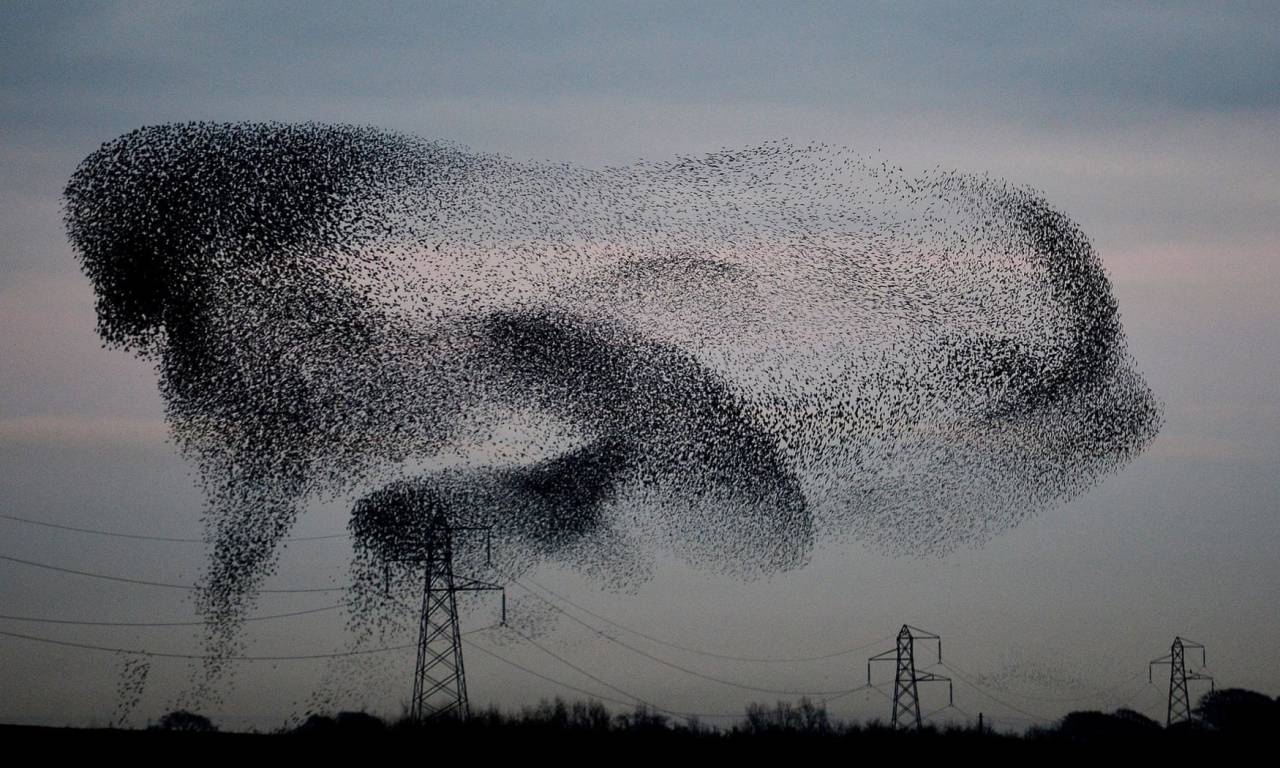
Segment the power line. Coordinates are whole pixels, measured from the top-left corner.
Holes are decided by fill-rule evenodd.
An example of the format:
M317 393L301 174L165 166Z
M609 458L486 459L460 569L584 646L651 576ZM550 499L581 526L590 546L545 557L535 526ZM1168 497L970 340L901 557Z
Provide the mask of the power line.
M822 703L826 705L850 695L867 689L873 687L867 683L856 688L850 689L844 692L828 697L824 697Z
M665 641L620 624L578 605L540 584L534 583L541 589L558 597L574 607L605 622L654 642L698 654L723 659L761 663L822 660L855 652L858 648L818 656L775 659L734 656L705 651ZM610 637L552 604L560 612L609 640L645 657L678 670L716 682L771 693L803 695L810 692L814 695L839 694L843 691L817 691L813 692L791 691L741 685L682 667ZM135 579L94 573L0 555L0 559L29 566L86 577L161 588L192 590L197 589L190 585ZM165 541L199 541L188 539L177 539L165 537L147 537L46 523L9 515L0 515L5 518L33 524L97 534ZM299 593L340 591L342 588L318 588L314 589L262 589L262 593ZM526 591L551 605L547 599L530 590Z
M784 695L806 695L819 696L849 693L856 689L847 688L831 690L820 690L812 691L770 688L746 684L713 676L679 665L635 647L607 634L567 612L551 601L526 588L527 593L537 597L558 612L608 641L616 644L632 652L658 663L681 672L713 682L752 691ZM517 580L516 585L525 586Z
M175 543L205 544L204 538L183 537L170 537L146 535L67 525L0 513L0 518L21 523L49 528L117 538ZM297 542L350 538L348 533L293 537L287 537L281 541Z
M661 639L624 625L580 605L526 576L524 580L568 605L610 625L655 643L691 653L725 660L760 663L786 663L824 660L850 654L881 643L892 636L879 638L860 646L822 655L795 657L759 657L737 656L712 652L683 645Z
M525 673L553 684L586 696L590 699L598 700L622 706L634 706L632 702L601 695L538 672L479 645L473 641L464 639L463 642L473 649ZM695 715L699 717L741 717L737 714L715 714L707 713ZM496 628L496 625L473 630L463 633L464 638L469 635ZM401 646L385 650L401 650L409 646ZM7 715L5 719L16 719Z
M71 569L39 562L26 560L5 555L0 555L0 560L53 571L92 578L130 584L189 591L197 591L197 587L187 584L181 584L134 579ZM342 587L324 588L262 589L256 592L263 593L282 594L309 593L322 593L344 591Z
M1128 678L1122 679L1118 684L1104 689L1099 689L1092 693L1066 697L1045 697L1026 694L1010 690L1004 690L1003 693L1022 699L1039 702L1067 704L1090 700L1114 700L1116 692L1129 686L1132 681L1140 678L1142 673L1138 672ZM977 677L972 672L964 672L972 677Z
M1053 719L1030 712L997 697L987 691L970 680L963 674L945 662L941 665L952 672L960 680L989 699L1009 709L1022 714L1030 718L1036 722L1047 722Z
M562 657L518 630L511 627L511 631L536 648L597 683L624 696L632 699L637 703L652 707L655 706L642 698L618 687L602 679Z
M503 624L503 628L508 630L537 649L597 683L632 700L626 701L604 696L571 685L529 669L500 656L469 641L463 641L468 645L532 675L582 694L624 706L633 706L638 703L667 714L682 717L740 717L738 713L686 713L668 709L652 703L610 683L557 654L513 627Z
M0 635L39 643L79 649L160 658L170 658L192 660L206 660L240 662L260 662L329 659L364 655L403 650L413 647L417 644L408 644L340 652L300 655L245 655L223 656L156 651L105 646L61 640L5 631L0 631ZM464 634L469 634L485 631L494 627L482 627Z
M633 706L638 703L668 714L683 717L741 717L736 713L685 713L672 710L650 703L638 696L616 686L567 660L513 627L505 624L485 628L492 629L499 626L511 632L541 651L601 685L631 699L627 701L601 695L572 685L530 669L502 656L471 641L463 639L464 643L469 646L531 675L584 695L624 706ZM472 632L462 633L464 637Z
M556 679L540 673L491 651L471 641L464 641L469 647L535 677L592 698L624 706L632 706L633 702L624 701L601 695Z
M741 717L739 713L690 713L673 710L651 703L636 695L614 685L602 679L552 651L525 634L511 627L506 627L539 650L574 670L600 684L624 696L631 698L635 702L670 715L687 718L694 717Z
M821 655L790 657L752 657L718 653L688 646L662 639L625 625L578 604L534 580L526 578L529 583L566 604L611 626L655 643L690 653L724 660L757 663L779 663L820 661L850 654L882 642L884 638L855 647ZM81 649L182 659L217 659L231 661L275 661L332 658L406 649L408 645L327 654L217 657L110 647L56 640L10 632L0 632L4 636ZM866 686L835 691L803 691L774 689L749 685L708 675L655 656L609 635L569 613L543 596L526 588L526 592L541 600L563 615L606 640L662 665L709 681L753 691L787 695L831 695L832 701L870 687ZM117 538L175 543L205 543L199 538L153 536L66 525L0 513L0 518L35 526ZM199 589L192 585L129 578L77 570L0 554L0 560L62 573L128 584L191 591ZM0 615L5 620L64 625L132 627L203 626L205 621L165 622L119 622L68 620L39 617ZM1023 709L995 696L949 664L943 664L966 684L991 700L1038 722L1051 719ZM1111 698L1122 684L1097 693L1073 697L1038 697L1013 691L1007 692L1016 698L1053 703L1069 703L1094 698ZM265 621L336 610L342 603L312 609L245 618L244 621ZM468 641L470 645L523 671L585 695L596 695L523 667ZM280 594L325 593L343 591L343 587L263 589L259 593ZM285 538L284 541L312 541L350 538L347 533ZM536 647L613 690L619 690L575 666L530 639L524 638ZM716 714L695 715L680 713L650 704L654 709L680 716L730 717L738 715ZM597 697L618 704L629 704L620 700ZM643 704L643 699L625 693Z
M73 620L38 617L6 615L0 614L0 619L36 623L64 625L115 627L169 627L192 626L207 626L210 622L202 621L143 622L100 621ZM330 611L345 607L344 603L310 609L283 613L246 617L241 621L252 622L271 620L306 615Z
M370 654L412 648L413 644L366 649L353 651L303 655L255 656L215 656L204 654L189 654L103 646L59 640L5 631L0 631L0 635L46 644L89 650L153 657L195 660L207 660L247 662L325 659Z

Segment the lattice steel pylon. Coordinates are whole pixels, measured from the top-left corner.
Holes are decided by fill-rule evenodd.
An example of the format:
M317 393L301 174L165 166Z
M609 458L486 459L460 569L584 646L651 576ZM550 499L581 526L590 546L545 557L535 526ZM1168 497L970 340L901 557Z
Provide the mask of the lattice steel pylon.
M1187 683L1191 680L1209 680L1210 690L1214 690L1213 678L1198 671L1187 673L1185 663L1185 650L1189 648L1202 650L1201 668L1206 664L1205 645L1177 636L1173 641L1170 653L1149 662L1149 682L1153 682L1152 671L1155 665L1170 664L1170 677L1166 726L1171 726L1176 723L1192 721L1192 710Z
M919 703L918 684L922 682L947 682L949 687L949 705L954 703L952 682L950 678L930 673L918 673L915 668L914 645L915 640L937 640L938 663L942 662L941 639L938 635L904 624L898 634L896 648L868 658L867 671L867 682L871 685L871 662L896 660L895 686L892 702L891 728L915 726L918 730L922 725Z
M400 561L422 565L424 572L423 593L420 617L418 644L410 712L411 719L416 722L443 717L468 718L469 708L456 597L457 592L476 591L503 591L503 623L505 623L505 589L501 586L470 577L456 577L453 571L453 537L457 532L482 531L488 536L490 526L451 526L443 512L436 512L424 535L422 552Z

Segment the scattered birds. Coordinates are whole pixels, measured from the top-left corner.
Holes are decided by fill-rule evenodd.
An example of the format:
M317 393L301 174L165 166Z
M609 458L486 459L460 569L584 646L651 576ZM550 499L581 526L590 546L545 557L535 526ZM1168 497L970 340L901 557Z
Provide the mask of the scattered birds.
M131 715L142 699L146 689L146 683L150 670L150 659L144 655L123 653L118 655L122 664L116 692L116 706L110 722L112 727L127 727Z

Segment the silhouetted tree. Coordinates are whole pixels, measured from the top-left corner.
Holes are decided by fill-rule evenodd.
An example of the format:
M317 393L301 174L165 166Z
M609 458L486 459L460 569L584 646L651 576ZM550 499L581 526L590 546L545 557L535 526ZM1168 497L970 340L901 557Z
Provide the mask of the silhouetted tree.
M1159 722L1134 710L1127 708L1119 708L1113 714L1114 717L1138 727L1144 728L1150 730L1157 730L1161 727Z
M552 701L542 700L536 707L523 709L520 716L520 721L527 725L545 726L557 729L609 731L613 719L604 705L597 701L567 703L559 696Z
M312 714L299 726L293 732L305 734L340 733L345 735L379 733L386 729L386 724L380 718L364 712L348 711L341 711L334 717L318 714Z
M826 733L831 731L831 724L825 707L814 705L807 697L800 699L798 704L780 701L773 707L754 703L747 705L745 729L748 733L762 733L782 731L812 733Z
M521 719L525 724L543 726L559 729L565 729L569 724L569 708L567 704L561 697L557 696L553 701L541 700L536 707L526 707L522 710Z
M154 727L156 730L195 732L214 732L218 730L209 718L186 710L176 710L163 715Z
M306 720L294 729L293 733L308 734L313 734L333 731L336 727L336 721L330 716L318 714L310 714Z
M1080 711L1072 712L1063 717L1056 730L1056 735L1073 741L1090 742L1115 741L1127 741L1155 736L1160 733L1159 723L1132 710L1122 709L1110 714L1098 711Z
M590 701L585 703L576 701L572 706L570 712L570 725L575 728L597 731L609 731L612 719L607 709L599 701Z
M667 730L669 718L644 704L638 704L632 713L622 713L615 716L615 722L618 728L626 730L643 731Z
M1200 698L1193 712L1207 727L1229 733L1262 733L1266 728L1280 725L1280 706L1267 696L1247 689L1229 688L1207 693Z

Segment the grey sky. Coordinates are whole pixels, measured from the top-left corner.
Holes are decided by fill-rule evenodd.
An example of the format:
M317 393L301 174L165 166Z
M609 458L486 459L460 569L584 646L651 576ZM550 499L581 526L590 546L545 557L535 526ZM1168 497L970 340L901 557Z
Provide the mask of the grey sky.
M1021 525L982 548L933 559L893 559L854 545L828 545L802 570L746 585L667 562L634 594L608 596L580 577L548 569L535 578L587 607L667 640L724 653L759 656L820 654L891 635L904 620L944 634L948 660L970 673L994 675L1018 662L1132 694L1127 703L1151 714L1162 711L1143 670L1180 632L1206 643L1218 682L1280 693L1280 520L1280 392L1280 129L1280 11L1275 4L679 4L78 4L4 3L0 54L0 512L61 523L174 536L199 535L200 498L188 469L165 441L162 406L149 365L99 346L89 290L62 235L58 195L76 163L101 143L137 126L176 120L322 120L372 124L513 156L600 164L707 151L780 137L845 144L915 171L938 165L994 175L1041 189L1088 231L1110 271L1134 357L1167 409L1165 430L1146 454L1086 495ZM0 721L105 722L113 708L120 658L0 637ZM0 613L105 620L170 620L193 616L181 593L87 580L0 562ZM199 546L107 539L0 521L0 555L143 579L191 581L202 566ZM564 622L542 642L620 687L675 710L739 712L746 701L779 698L684 676ZM764 666L715 661L627 638L641 648L708 674L772 688L839 689L860 684L869 649L821 664ZM323 662L292 662L247 670L216 716L278 723L322 678ZM0 630L93 644L181 651L199 648L186 630L85 628L0 621ZM1013 711L958 682L957 703L1011 725L1028 712L1053 717L1075 706L1117 706L1120 701L1047 702L1073 694L1023 681L995 694L1027 712ZM262 654L339 650L341 617L320 614L252 627L251 649ZM513 706L561 691L475 652L467 660L473 700ZM348 552L340 542L291 545L275 580L284 586L341 583ZM156 660L135 723L165 711L185 687L182 663ZM604 694L611 693L533 648L489 646L531 669ZM325 506L300 520L300 535L343 529L343 509ZM841 716L885 715L883 699L859 693L831 705ZM325 603L263 596L264 614ZM393 693L375 705L394 712Z

